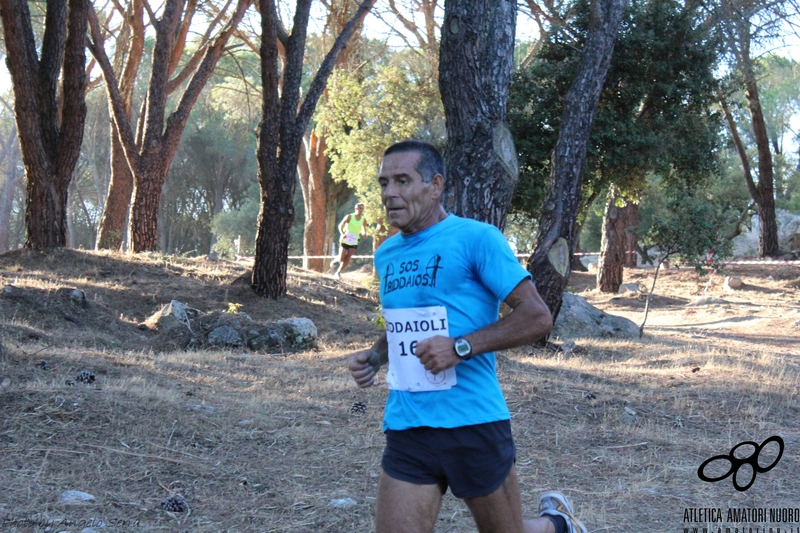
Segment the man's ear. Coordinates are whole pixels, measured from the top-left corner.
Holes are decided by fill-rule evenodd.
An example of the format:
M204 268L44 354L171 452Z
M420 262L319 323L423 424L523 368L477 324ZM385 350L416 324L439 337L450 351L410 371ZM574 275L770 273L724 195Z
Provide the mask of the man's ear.
M432 188L431 195L437 200L442 196L444 188L444 177L440 174L436 173L432 178L430 184Z

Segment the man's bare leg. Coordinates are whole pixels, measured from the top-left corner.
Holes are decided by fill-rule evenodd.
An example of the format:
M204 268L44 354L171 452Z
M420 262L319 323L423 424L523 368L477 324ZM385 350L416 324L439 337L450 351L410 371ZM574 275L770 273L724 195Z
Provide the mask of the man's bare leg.
M338 276L348 265L353 255L355 255L356 249L354 248L346 248L342 246L342 251L340 255L340 259L339 266L334 276Z
M549 519L541 517L523 521L519 485L515 467L513 466L503 485L494 492L486 496L464 499L473 515L480 533L555 533L555 528Z
M439 512L442 496L442 491L440 485L418 485L395 479L382 472L379 479L376 509L376 533L432 533Z
M332 271L334 269L334 265L337 263L341 264L342 260L343 253L345 250L344 245L343 247L340 242L338 253L336 257L330 262L329 267Z

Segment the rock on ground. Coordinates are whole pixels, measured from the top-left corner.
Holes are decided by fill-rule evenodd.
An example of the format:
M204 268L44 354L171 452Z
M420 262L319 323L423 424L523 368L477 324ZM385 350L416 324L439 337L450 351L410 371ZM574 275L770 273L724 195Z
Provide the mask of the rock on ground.
M727 290L734 290L742 288L743 282L741 278L736 276L729 276L724 280L723 288Z
M277 353L286 353L309 350L316 347L317 339L317 328L309 318L294 318L272 322L255 322L246 313L231 313L213 312L204 314L192 309L174 300L146 320L145 325L159 333L152 345L158 351L179 348L235 348L246 347L253 351Z
M631 321L625 318L608 314L590 305L585 298L565 292L562 298L562 306L551 334L563 340L567 339L587 337L612 338L639 338L639 327Z
M618 294L624 294L629 292L638 293L641 289L637 283L624 283L619 286Z
M176 300L172 300L170 303L164 306L157 312L149 317L144 323L150 328L159 331L169 330L177 325L185 325L189 323L189 314L185 305Z
M332 499L329 503L332 507L342 509L346 509L358 505L355 499L349 498L336 499Z
M80 503L92 501L96 500L93 495L83 492L75 490L68 490L60 494L59 501L66 504Z

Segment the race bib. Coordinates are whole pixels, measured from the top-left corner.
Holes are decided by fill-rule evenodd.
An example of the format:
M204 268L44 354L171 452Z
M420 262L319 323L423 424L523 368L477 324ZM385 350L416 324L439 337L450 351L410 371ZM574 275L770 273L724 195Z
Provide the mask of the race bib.
M455 368L451 368L437 374L427 371L416 355L417 344L424 339L438 335L449 336L449 327L446 308L442 306L398 309L383 309L382 313L386 323L389 359L389 365L386 379L390 389L416 392L446 390L457 384Z
M358 235L355 234L350 232L346 232L343 238L343 242L346 244L354 246L358 244Z

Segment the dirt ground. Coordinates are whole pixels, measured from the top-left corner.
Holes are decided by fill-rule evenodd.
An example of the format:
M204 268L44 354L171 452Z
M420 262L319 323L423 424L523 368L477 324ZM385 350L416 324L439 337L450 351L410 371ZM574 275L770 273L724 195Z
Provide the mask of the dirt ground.
M373 279L365 270L346 272L342 280L290 267L289 296L277 302L255 297L246 282L247 264L146 254L135 256L64 250L47 255L17 250L0 257L0 532L54 531L84 532L370 532L383 442L381 422L386 385L359 391L345 370L346 353L366 346L381 332L375 322L379 307ZM569 495L589 531L623 533L708 531L800 532L800 462L800 341L800 265L734 266L711 277L686 268L661 271L642 340L580 339L570 354L528 346L498 354L498 372L512 413L525 515L535 517L538 492L556 487ZM204 312L238 309L259 322L304 315L319 329L318 350L279 356L242 350L160 351L154 344L155 333L142 326L145 319L173 298ZM781 437L785 449L773 469L759 473L749 491L736 491L730 477L715 483L700 480L697 471L702 462L746 440L759 444L773 436ZM645 303L644 294L605 295L594 292L593 274L575 273L568 288L605 311L641 322ZM464 503L446 494L435 532L476 532ZM650 289L654 270L632 269L624 279ZM60 495L69 489L90 493L95 500L78 504L61 503ZM761 470L779 458L775 441L756 457ZM163 510L162 501L179 496L188 504L185 513ZM733 292L722 288L725 275L741 276L745 286ZM87 304L79 307L69 297L74 288L85 292ZM736 479L745 485L754 470L745 464ZM765 516L735 516L743 509L764 509ZM705 473L711 476L725 473L717 461ZM351 413L355 402L366 404L366 414ZM78 381L81 371L91 372L95 380ZM771 521L768 510L783 510L783 516ZM737 459L752 454L753 446L739 451Z

